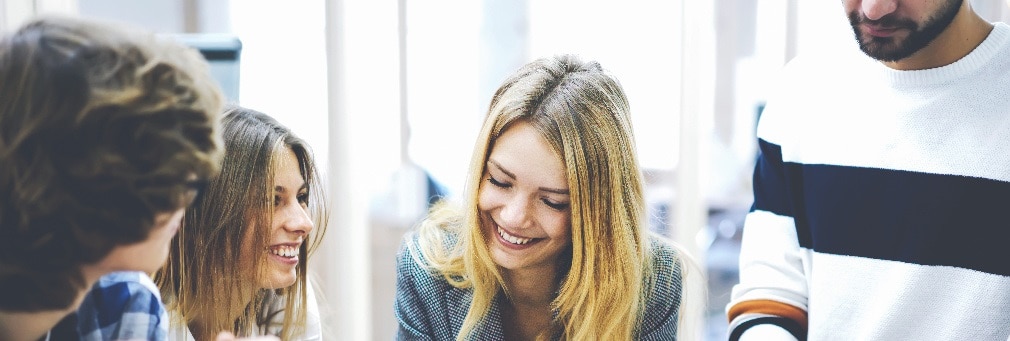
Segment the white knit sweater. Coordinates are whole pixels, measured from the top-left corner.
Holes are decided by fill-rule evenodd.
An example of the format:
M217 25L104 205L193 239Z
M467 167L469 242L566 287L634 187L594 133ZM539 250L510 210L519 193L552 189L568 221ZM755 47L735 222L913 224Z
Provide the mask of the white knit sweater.
M788 66L759 123L758 135L762 153L754 175L755 206L746 219L740 259L740 283L732 290L730 334L745 340L786 340L806 337L810 340L1006 340L1010 334L1010 198L1010 27L998 22L983 44L954 64L927 70L895 71L855 50L829 57L797 58Z

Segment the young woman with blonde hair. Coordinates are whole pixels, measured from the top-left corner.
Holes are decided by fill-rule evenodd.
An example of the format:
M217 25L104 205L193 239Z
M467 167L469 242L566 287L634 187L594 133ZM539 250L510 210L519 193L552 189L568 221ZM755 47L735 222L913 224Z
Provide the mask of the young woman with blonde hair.
M220 175L210 180L206 189L187 212L177 238L173 242L168 263L155 277L168 309L170 318L169 340L205 340L218 331L227 330L239 336L278 335L283 340L317 340L321 338L318 309L306 275L308 258L325 229L325 216L319 182L310 150L306 143L268 115L240 107L227 108L222 122L225 153Z
M494 95L473 153L467 185L460 204L442 204L435 207L416 232L407 236L398 261L396 312L399 323L399 339L457 340L546 339L587 340L668 340L676 337L681 295L681 260L676 247L647 231L642 179L636 158L628 101L618 81L594 62L584 62L573 56L559 56L532 61L511 75Z

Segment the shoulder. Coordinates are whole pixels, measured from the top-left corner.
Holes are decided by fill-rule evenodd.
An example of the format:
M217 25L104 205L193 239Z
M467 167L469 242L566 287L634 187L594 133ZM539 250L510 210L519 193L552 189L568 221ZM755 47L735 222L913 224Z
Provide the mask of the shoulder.
M306 282L306 328L303 340L322 340L322 333L321 318L319 310L319 303L317 300L314 287L311 280Z
M421 244L416 233L405 235L398 257L398 264L394 312L398 322L398 339L422 340L441 339L450 339L458 329L460 323L465 315L471 293L468 289L455 288L440 272L432 267L421 250Z
M139 272L115 272L104 276L93 286L86 300L90 300L93 307L97 308L100 315L107 314L138 313L143 312L155 315L164 313L159 291L151 279L146 274Z
M1010 27L1007 23L1001 22L993 22L993 28L989 35L988 39L993 39L1001 48L1006 49L1010 48ZM1009 58L1004 55L1003 58Z
M681 295L683 274L683 260L679 249L671 242L660 236L650 235L651 255L651 266L652 282L653 286L650 301L666 298L676 298L676 304L679 304L679 299Z
M93 288L93 290L111 291L118 290L128 290L132 292L143 293L147 293L156 296L160 299L160 295L157 287L149 276L143 272L129 271L124 271L120 272L113 272L101 277Z
M644 340L663 339L676 335L677 327L682 296L683 263L680 252L677 247L662 237L650 234L649 238L650 248L650 257L649 280L647 284L647 294L645 304L645 310L642 315L641 333L640 338Z
M407 273L412 274L423 271L427 266L427 261L424 257L420 249L420 235L416 232L411 232L404 235L401 241L397 256L397 269L398 273Z
M1010 25L1002 22L995 22L989 35L980 47L984 47L992 46L993 47L983 49L977 47L972 53L984 54L991 57L987 59L986 64L983 68L987 74L996 78L991 80L982 78L988 84L1003 81L999 84L1006 84L1006 80L1010 72L1010 39Z
M651 258L653 261L668 265L672 265L680 262L680 252L678 247L673 244L674 243L665 237L654 234L649 234L648 239L651 250Z
M161 298L156 286L146 274L139 272L115 272L104 276L93 286L78 310L79 319L78 324L83 339L90 339L95 337L124 339L135 338L164 340L167 329L167 320L165 310L161 302Z
M442 286L448 284L438 271L433 268L422 250L423 245L417 232L413 232L405 235L401 243L397 258L398 297L402 285L412 287L420 294L432 291L441 291Z
M168 340L171 341L195 341L195 339L189 330L187 325L182 321L182 317L173 311L169 311L167 314L169 319Z
M777 72L767 74L767 85L758 88L759 97L764 98L765 102L759 113L757 124L757 137L778 145L788 142L810 127L809 122L817 122L824 111L823 107L843 103L848 97L842 92L855 91L855 88L847 87L838 88L837 84L851 84L852 80L858 78L855 74L865 74L865 70L872 69L872 63L868 64L863 58L850 51L838 49L829 57L827 51L818 51L797 56L788 62ZM834 87L832 91L823 90Z

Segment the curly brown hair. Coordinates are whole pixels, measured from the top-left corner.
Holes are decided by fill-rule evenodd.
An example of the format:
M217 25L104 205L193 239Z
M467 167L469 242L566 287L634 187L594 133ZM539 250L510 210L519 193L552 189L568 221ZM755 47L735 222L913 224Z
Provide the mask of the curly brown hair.
M87 286L81 272L82 266L103 260L113 248L145 240L154 225L154 215L182 208L195 180L205 179L217 173L222 152L218 128L222 97L206 63L197 52L165 37L79 18L50 17L34 20L0 41L0 235L0 310L28 312L68 308L81 289Z

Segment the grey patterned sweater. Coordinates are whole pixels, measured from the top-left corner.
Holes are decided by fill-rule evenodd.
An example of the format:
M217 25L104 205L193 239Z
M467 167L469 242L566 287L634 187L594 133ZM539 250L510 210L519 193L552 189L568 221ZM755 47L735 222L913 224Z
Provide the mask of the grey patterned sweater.
M440 275L429 270L417 263L413 254L418 247L416 234L409 234L404 240L398 255L395 312L399 325L397 340L454 340L460 329L472 298L472 290L455 288ZM679 311L682 293L681 274L681 264L677 259L677 250L656 238L650 237L653 246L654 282L646 304L646 309L638 327L638 340L676 340ZM485 318L473 335L472 340L505 340L501 318L501 308L506 299L497 296Z

